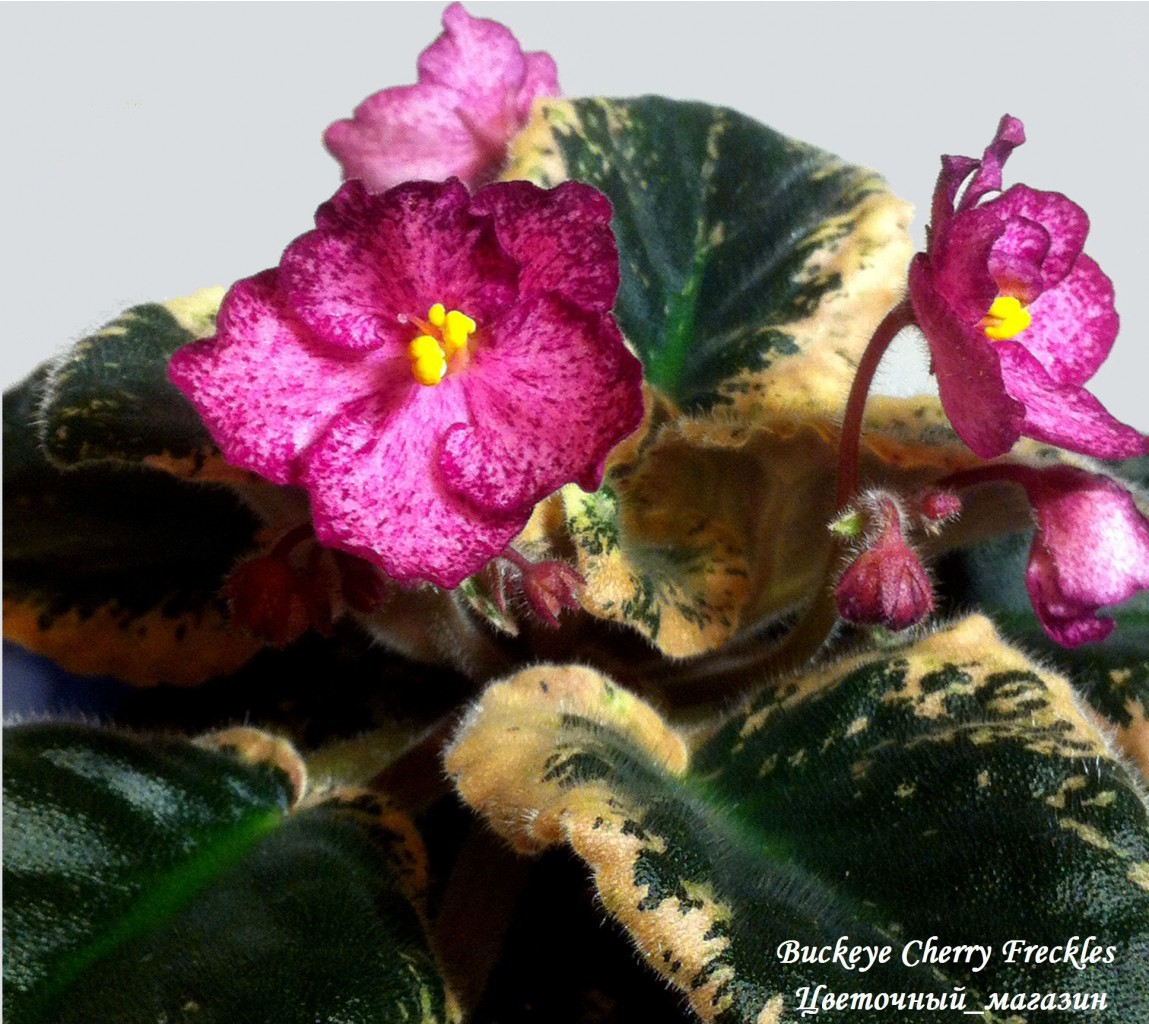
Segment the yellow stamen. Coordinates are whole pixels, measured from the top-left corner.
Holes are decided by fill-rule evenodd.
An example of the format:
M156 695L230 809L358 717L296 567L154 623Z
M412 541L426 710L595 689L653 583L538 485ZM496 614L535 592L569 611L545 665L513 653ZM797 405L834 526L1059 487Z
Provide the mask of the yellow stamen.
M437 385L445 376L449 362L460 353L465 353L455 368L459 369L466 363L465 354L469 338L476 330L476 322L459 310L447 310L444 304L436 303L428 310L426 322L414 316L409 316L407 321L415 324L422 332L409 343L408 352L412 367L412 374L419 383L429 386Z
M1007 295L996 297L983 321L982 325L985 335L992 340L998 341L1011 339L1029 327L1032 319L1030 314L1017 298Z
M468 338L476 329L476 322L458 310L452 310L445 315L445 323L442 330L445 351L448 357L452 356L458 351L466 347Z
M428 386L436 385L442 380L447 368L447 360L437 340L429 335L419 335L409 343L408 350L411 361L413 375L419 383Z

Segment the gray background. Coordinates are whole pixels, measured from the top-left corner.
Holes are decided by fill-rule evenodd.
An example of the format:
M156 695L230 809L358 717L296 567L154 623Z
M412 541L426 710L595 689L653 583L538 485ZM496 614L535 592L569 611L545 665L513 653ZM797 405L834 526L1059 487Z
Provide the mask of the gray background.
M276 263L285 244L310 226L311 212L338 187L338 168L320 145L321 130L374 90L413 81L416 55L438 33L441 3L24 4L0 3L0 99L4 140L0 176L4 196L2 369L4 386L131 303L189 293L203 284L225 284ZM658 93L734 106L787 133L876 168L920 211L914 230L919 245L940 153L979 154L1004 111L1024 119L1030 140L1009 163L1007 179L1064 192L1087 208L1094 224L1087 248L1114 280L1124 327L1113 356L1095 380L1095 390L1118 417L1148 430L1149 294L1144 280L1149 142L1145 121L1145 6L1138 4L709 3L471 3L470 12L508 23L527 48L551 51L567 95ZM903 394L929 386L921 343L903 338L879 381L880 389Z

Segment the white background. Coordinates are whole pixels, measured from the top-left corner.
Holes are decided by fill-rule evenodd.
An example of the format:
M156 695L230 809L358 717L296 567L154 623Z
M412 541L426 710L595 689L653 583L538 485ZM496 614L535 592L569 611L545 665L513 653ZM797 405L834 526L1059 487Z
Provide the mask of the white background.
M0 3L0 181L7 206L3 218L2 374L5 387L69 343L133 303L186 294L205 284L225 284L276 263L283 246L310 226L312 210L338 186L338 168L319 143L323 128L377 89L414 81L416 55L439 32L440 3L24 4ZM734 106L780 130L877 169L921 212L914 228L919 245L941 152L979 155L1004 111L1023 118L1030 140L1008 164L1006 179L1064 192L1088 209L1094 225L1086 249L1114 279L1123 328L1113 356L1095 380L1095 390L1116 416L1148 430L1149 292L1145 279L1147 237L1146 8L1140 4L1015 4L709 3L471 3L470 12L508 23L527 48L551 51L566 95L632 95L649 92ZM920 348L900 343L878 386L903 394L929 385Z

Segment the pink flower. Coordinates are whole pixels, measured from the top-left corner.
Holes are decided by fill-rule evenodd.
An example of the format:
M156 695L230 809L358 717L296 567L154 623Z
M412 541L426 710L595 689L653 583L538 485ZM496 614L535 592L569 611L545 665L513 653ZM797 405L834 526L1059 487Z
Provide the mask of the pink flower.
M917 321L928 341L944 407L958 435L979 457L992 458L1007 452L1022 435L1103 458L1119 458L1149 452L1149 441L1138 432L1114 419L1084 386L1105 360L1119 330L1110 280L1082 250L1089 226L1085 211L1061 194L1016 185L992 200L980 202L987 193L1001 191L1001 170L1011 150L1025 140L1021 121L1006 115L982 159L945 156L934 195L927 250L913 258L909 278L910 296ZM969 179L959 201L958 190Z
M901 513L895 500L888 495L875 495L865 501L876 527L863 551L848 567L835 588L835 597L840 616L848 621L868 625L880 625L894 631L904 630L932 613L934 604L929 577L917 556L906 542L902 529Z
M342 166L344 178L361 178L371 191L383 191L405 181L417 179L443 180L455 175L474 188L495 178L505 157L508 142L525 125L535 98L559 95L555 62L544 52L524 53L512 33L498 22L473 18L456 2L443 12L444 32L418 58L418 84L382 90L362 102L351 119L334 122L325 132L325 145Z
M453 587L502 551L525 524L536 502L569 481L594 490L611 448L642 420L641 371L609 313L620 279L607 199L589 186L568 182L549 192L523 181L492 185L472 196L454 179L446 183L414 182L371 196L360 181L351 181L316 212L316 228L289 245L279 267L235 284L221 305L217 337L185 346L170 361L170 378L194 404L227 460L279 484L303 487L310 498L315 533L323 544L375 563L394 579Z
M1002 464L955 473L945 481L951 486L964 487L1002 479L1023 486L1035 514L1036 528L1025 576L1030 600L1044 631L1056 642L1068 648L1103 640L1115 629L1112 619L1097 617L1098 609L1121 603L1138 592L1149 588L1149 522L1138 508L1130 492L1109 478L1066 466L1042 470L1024 466Z
M1128 491L1111 479L1066 466L1044 471L1025 469L1018 480L1025 488L1036 517L1037 527L1026 572L1027 590L1036 613L1046 633L1059 644L1069 647L1105 639L1115 629L1113 620L1096 616L1099 608L1119 604L1141 590L1149 589L1149 522L1139 511Z

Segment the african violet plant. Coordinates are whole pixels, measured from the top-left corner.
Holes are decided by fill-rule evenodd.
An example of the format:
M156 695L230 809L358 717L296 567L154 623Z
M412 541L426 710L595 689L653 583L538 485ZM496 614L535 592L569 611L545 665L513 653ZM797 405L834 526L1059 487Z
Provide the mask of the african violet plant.
M1149 601L1149 439L1113 418L1086 388L1119 332L1110 280L1084 252L1089 220L1070 198L1002 180L1023 123L1006 115L981 158L943 156L925 252L911 255L908 208L876 176L726 109L664 99L562 98L553 61L454 3L418 65L418 83L376 93L324 136L346 179L276 265L222 289L134 308L5 395L5 636L72 672L134 683L106 725L44 718L5 731L5 1011L11 1021L723 1021L1007 1021L1149 1021ZM941 399L868 396L877 364L899 330L924 336Z

